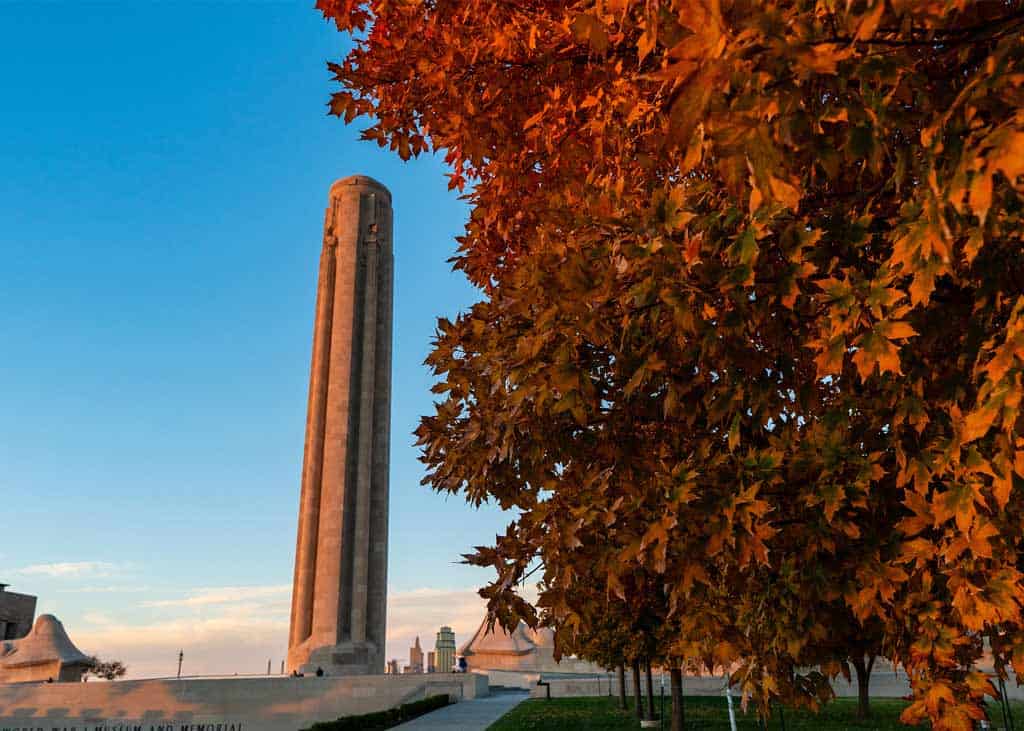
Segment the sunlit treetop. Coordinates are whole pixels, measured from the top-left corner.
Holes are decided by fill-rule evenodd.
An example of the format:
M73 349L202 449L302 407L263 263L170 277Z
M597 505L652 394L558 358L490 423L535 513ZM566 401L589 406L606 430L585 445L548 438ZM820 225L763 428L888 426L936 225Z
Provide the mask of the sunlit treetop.
M741 683L762 698L805 694L793 668L823 655L830 618L883 624L887 655L908 667L915 688L906 721L930 718L938 729L968 729L991 685L975 669L987 639L998 667L1024 663L1024 632L1021 627L1024 446L1020 406L1024 368L1024 256L1021 214L1024 189L1024 4L1018 1L887 1L601 0L580 3L465 0L443 2L320 0L319 9L357 40L350 54L331 68L341 88L331 99L332 114L370 119L365 136L403 156L440 151L472 209L455 265L483 290L485 300L454 322L442 321L430 363L440 377L441 404L418 431L433 487L523 511L504 536L476 557L500 570L489 596L497 603L539 557L544 560L543 610L567 623L581 619L568 597L580 573L589 570L626 601L638 575L664 577L664 618L680 637L679 654L719 653L714 662L744 661ZM714 628L703 646L699 627Z

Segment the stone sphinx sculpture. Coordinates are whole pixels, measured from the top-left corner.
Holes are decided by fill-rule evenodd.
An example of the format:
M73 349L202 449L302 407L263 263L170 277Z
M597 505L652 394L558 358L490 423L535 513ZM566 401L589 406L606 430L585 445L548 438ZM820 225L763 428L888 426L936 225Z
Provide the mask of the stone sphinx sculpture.
M35 682L80 682L84 673L92 666L92 659L84 654L73 644L61 622L51 615L40 615L28 635L21 639L0 641L0 683Z

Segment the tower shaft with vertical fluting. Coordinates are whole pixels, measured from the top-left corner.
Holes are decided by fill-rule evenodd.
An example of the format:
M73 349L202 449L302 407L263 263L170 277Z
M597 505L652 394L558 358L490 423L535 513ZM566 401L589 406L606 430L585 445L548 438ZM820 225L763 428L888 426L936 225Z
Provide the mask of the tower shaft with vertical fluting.
M318 283L287 668L310 673L321 667L328 674L383 673L386 614L387 550L390 432L391 354L393 287L392 213L390 193L383 185L365 175L341 179L331 187L326 215Z

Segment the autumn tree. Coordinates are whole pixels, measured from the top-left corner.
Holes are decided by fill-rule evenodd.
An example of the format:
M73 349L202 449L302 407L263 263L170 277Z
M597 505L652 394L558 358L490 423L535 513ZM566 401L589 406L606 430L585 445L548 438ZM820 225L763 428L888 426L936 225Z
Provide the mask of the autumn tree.
M112 681L122 677L126 674L127 670L126 666L120 661L114 660L102 660L95 656L89 657L90 663L89 669L86 672L86 676L94 676L105 680Z
M634 615L629 612L626 604L603 596L585 602L585 608L592 613L580 622L580 629L575 632L556 632L559 656L567 652L616 672L618 681L618 692L620 709L628 709L626 686L626 670L642 653L635 650L637 637L633 630Z
M433 488L518 509L521 516L480 560L498 571L485 595L506 618L530 612L514 595L515 582L539 556L545 564L542 601L569 623L575 614L567 599L582 574L601 577L609 595L623 598L638 572L662 578L665 624L678 639L672 653L737 668L733 677L766 708L773 698L816 704L827 695L820 676L796 671L810 660L833 672L827 629L833 615L880 627L885 654L908 668L915 694L904 720L930 719L936 729L965 729L984 714L983 697L995 691L976 667L988 639L998 668L1024 665L1021 568L1024 449L1020 408L1024 367L1024 249L1020 242L1024 163L1024 7L1019 0L779 0L583 0L579 2L464 0L319 0L321 10L356 39L350 54L331 68L342 88L330 101L333 114L371 119L364 136L407 156L440 150L473 209L455 265L482 290L483 301L454 321L442 321L431 360L442 401L418 431Z

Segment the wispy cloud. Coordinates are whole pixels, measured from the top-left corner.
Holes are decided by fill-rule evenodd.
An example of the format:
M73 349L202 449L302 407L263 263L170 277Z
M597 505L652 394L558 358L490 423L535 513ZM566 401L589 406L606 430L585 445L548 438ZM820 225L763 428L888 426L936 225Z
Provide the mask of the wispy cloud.
M121 605L109 610L84 612L77 622L65 622L73 640L84 651L126 662L130 678L159 677L176 673L178 651L184 651L184 674L264 673L270 659L272 672L278 672L287 647L291 587L287 585L198 588L182 592L182 596ZM458 646L467 641L483 619L486 605L474 588L443 590L425 588L389 593L387 656L405 662L415 637L419 635L424 651L433 649L436 631L444 624L453 628ZM528 598L535 596L532 587L525 592ZM149 621L138 618L149 615Z
M213 605L245 603L253 600L285 597L290 596L291 585L272 585L270 586L253 586L206 588L193 590L184 597L168 599L145 601L142 606L155 608L164 607L195 607Z
M93 586L71 587L64 587L56 589L56 592L61 593L79 594L84 593L109 594L128 593L141 593L153 591L151 587L143 585L110 585L108 586Z
M114 563L94 561L84 561L80 562L62 562L35 564L16 569L13 573L23 576L44 576L52 578L99 578L112 576L121 571L124 567Z
M265 673L268 660L272 660L273 670L277 672L286 650L288 625L286 613L278 611L271 612L260 606L236 606L222 607L211 616L163 619L139 624L124 623L114 616L93 613L84 618L85 626L68 628L75 643L84 651L119 660L127 665L129 678L170 676L175 673L178 653L184 653L183 673L190 675Z

